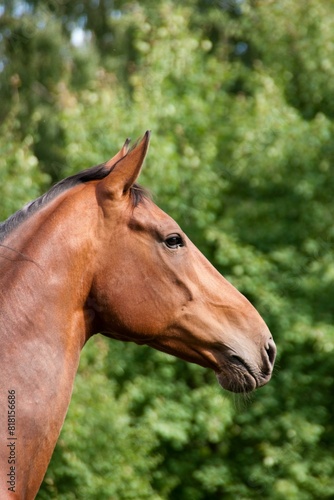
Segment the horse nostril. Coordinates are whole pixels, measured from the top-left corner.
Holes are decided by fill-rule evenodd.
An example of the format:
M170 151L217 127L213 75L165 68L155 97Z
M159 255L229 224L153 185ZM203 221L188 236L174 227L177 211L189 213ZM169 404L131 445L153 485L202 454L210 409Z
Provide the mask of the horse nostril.
M275 360L276 354L276 346L273 340L274 339L269 339L267 346L265 348L269 360L271 365L273 365Z

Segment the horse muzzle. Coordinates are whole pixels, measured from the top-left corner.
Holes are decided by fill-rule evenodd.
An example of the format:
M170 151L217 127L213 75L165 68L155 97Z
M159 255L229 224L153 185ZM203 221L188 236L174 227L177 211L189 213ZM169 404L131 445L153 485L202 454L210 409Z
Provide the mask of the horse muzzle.
M264 385L270 381L273 371L276 355L276 346L271 337L264 348L262 349L260 362L257 363L252 360L252 357L243 353L237 353L233 350L225 355L224 363L222 364L220 369L216 374L219 384L226 390L237 393L248 393Z

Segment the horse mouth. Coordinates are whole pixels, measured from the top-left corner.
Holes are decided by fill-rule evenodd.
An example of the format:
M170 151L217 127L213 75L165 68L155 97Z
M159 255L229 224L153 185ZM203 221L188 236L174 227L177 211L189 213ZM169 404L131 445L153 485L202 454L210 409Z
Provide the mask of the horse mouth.
M236 393L247 393L251 392L263 384L259 382L259 379L254 372L254 371L247 362L240 357L235 355L230 356L228 365L225 365L220 371L216 373L217 379L220 385L226 390Z

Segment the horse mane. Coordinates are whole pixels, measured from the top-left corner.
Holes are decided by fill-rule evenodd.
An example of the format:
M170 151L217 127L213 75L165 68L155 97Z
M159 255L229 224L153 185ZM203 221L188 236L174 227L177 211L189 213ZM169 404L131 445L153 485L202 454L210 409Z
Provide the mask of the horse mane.
M103 163L79 172L60 181L50 188L47 192L36 199L28 203L21 209L12 215L6 220L0 224L0 242L4 240L7 236L23 222L61 194L66 191L80 184L95 180L100 180L104 178L110 173L111 169ZM130 189L131 199L134 208L145 198L149 197L148 192L141 186L135 183Z

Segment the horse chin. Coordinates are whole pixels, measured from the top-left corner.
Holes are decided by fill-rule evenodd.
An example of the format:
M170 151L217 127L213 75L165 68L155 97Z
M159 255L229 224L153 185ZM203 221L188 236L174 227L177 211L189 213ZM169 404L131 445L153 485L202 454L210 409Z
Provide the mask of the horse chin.
M257 388L257 383L255 377L251 374L247 372L243 373L235 373L231 377L231 373L227 374L222 371L216 374L217 379L222 388L228 391L235 393L247 393L251 392Z

